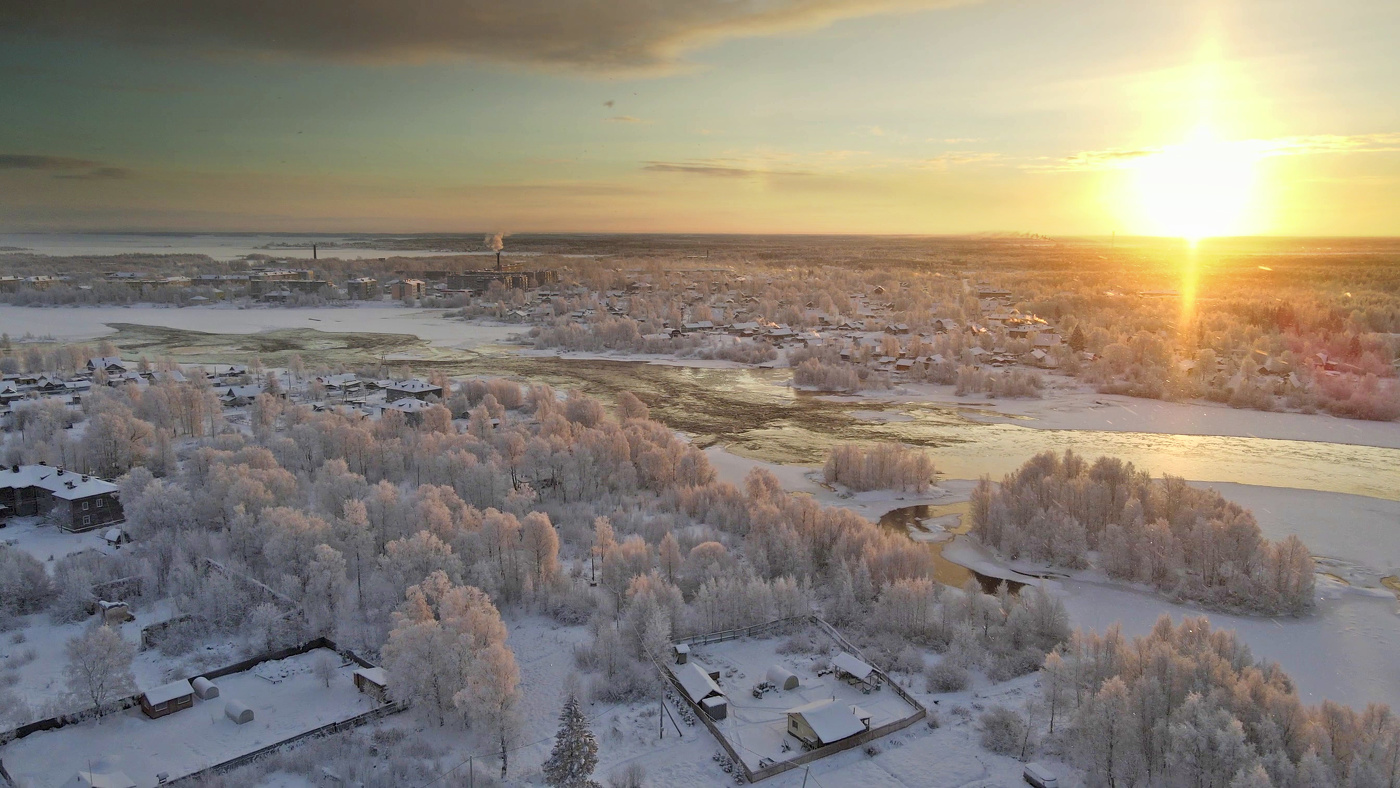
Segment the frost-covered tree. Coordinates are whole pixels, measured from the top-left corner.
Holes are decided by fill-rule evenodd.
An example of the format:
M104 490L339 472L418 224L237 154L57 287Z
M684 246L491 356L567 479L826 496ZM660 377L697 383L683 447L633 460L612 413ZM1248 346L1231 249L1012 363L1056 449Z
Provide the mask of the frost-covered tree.
M1068 450L1062 456L1050 451L1033 457L995 486L985 478L974 488L969 513L973 531L982 542L1009 557L1077 569L1087 567L1090 551L1098 551L1101 568L1114 578L1150 584L1168 593L1215 607L1275 614L1302 614L1313 606L1314 574L1311 554L1295 535L1277 543L1264 539L1251 513L1212 490L1193 487L1170 475L1159 480L1116 458L1102 457L1091 464Z
M136 652L135 647L110 627L100 626L91 628L69 640L65 649L68 662L63 671L69 691L90 705L99 717L103 716L111 702L136 692L135 680L131 668Z
M592 778L597 762L598 745L575 694L569 693L560 716L560 725L551 754L542 767L546 784L555 788L596 788L597 784Z
M507 778L511 740L517 735L522 724L520 704L519 671L512 651L501 642L494 642L474 655L468 675L466 688L457 692L453 698L454 705L466 714L472 727L491 737L497 745L501 760L501 779Z

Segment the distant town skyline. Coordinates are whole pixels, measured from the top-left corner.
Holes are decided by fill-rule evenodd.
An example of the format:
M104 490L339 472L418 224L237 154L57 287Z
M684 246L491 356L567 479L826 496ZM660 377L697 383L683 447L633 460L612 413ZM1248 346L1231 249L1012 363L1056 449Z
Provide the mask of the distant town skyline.
M1120 3L1107 0L817 0L576 3L535 0L503 6L483 0L309 1L267 8L219 0L194 6L159 0L136 11L87 0L22 5L0 0L0 232L91 230L366 232L613 232L945 234L1012 230L1061 235L1400 235L1400 5L1386 0L1242 0Z

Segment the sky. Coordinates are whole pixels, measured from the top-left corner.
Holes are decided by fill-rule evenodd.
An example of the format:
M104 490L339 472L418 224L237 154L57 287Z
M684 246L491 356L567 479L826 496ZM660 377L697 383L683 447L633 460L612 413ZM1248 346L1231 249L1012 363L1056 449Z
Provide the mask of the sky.
M136 5L105 0L0 0L0 231L155 230L382 232L671 232L939 234L1006 231L1069 235L1400 235L1400 3L1388 0L494 0L148 0Z

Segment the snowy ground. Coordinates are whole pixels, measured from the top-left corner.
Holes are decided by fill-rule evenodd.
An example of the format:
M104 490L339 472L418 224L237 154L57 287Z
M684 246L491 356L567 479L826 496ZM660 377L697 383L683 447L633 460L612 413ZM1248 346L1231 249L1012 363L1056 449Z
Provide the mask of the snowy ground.
M502 342L526 329L519 325L472 323L443 317L447 310L407 308L392 302L357 302L352 306L329 308L300 308L256 307L243 310L232 304L177 308L152 305L125 307L61 307L43 308L0 305L0 330L17 339L29 333L39 337L50 336L62 341L89 341L115 332L109 324L128 323L220 334L248 334L280 329L314 329L327 332L352 332L414 335L436 346L463 349Z
M196 699L194 707L157 720L148 719L136 708L95 721L35 734L0 748L7 769L23 786L58 786L93 759L104 758L113 768L124 772L142 788L156 785L158 772L178 777L315 728L371 710L376 704L353 687L353 663L339 668L328 689L310 673L317 657L328 656L339 666L340 658L331 651L319 650L261 667L286 669L287 675L276 684L249 671L216 680L222 696L207 702ZM224 715L225 703L235 699L254 709L255 720L238 726Z
M771 788L826 788L993 788L1019 785L1022 765L1015 759L985 752L978 743L977 714L994 703L1021 709L1036 679L1032 675L994 686L981 677L966 691L935 696L924 693L921 677L902 685L922 701L941 722L936 730L921 722L877 742L882 752L872 758L859 748L817 760L808 771L800 768L762 782ZM703 725L673 727L668 719L664 738L658 738L658 703L648 701L629 704L586 703L584 709L599 743L599 765L594 776L600 783L632 762L643 766L651 788L680 788L733 785L733 778L711 757L722 748ZM509 785L544 785L540 767L548 756L558 725L558 717L574 668L572 649L587 638L585 627L563 627L540 616L508 617L509 641L520 664L524 727L511 754ZM442 783L466 785L467 755L474 755L477 779L500 775L492 744L461 728L426 725L412 711L385 719L366 729L389 728L407 731L413 740L426 742L446 753L437 761L459 781ZM255 782L262 788L303 788L306 777L277 771ZM753 676L724 679L741 693L744 704L756 703L747 692ZM1074 788L1083 783L1074 771L1057 764L1063 787ZM894 693L885 691L867 696L851 690L867 710L872 698L898 700ZM787 697L769 695L766 700L787 709ZM776 641L766 641L765 654Z
M871 715L870 726L876 728L910 716L918 711L889 688L880 691L864 692L836 678L834 674L818 675L819 669L826 667L827 659L809 655L782 655L777 650L786 638L748 638L694 647L691 658L708 671L720 671L720 684L729 700L728 718L717 724L750 768L757 768L762 758L782 761L803 754L801 742L786 733L786 710L812 702L832 698L843 706L857 705ZM762 699L752 697L751 688L766 679L766 671L775 664L792 672L799 677L799 687L793 690L768 692ZM840 653L833 641L830 656Z
M1207 615L1216 627L1237 630L1256 656L1280 663L1294 678L1305 701L1315 703L1328 699L1359 707L1376 700L1400 709L1400 664L1393 659L1400 650L1400 602L1379 580L1400 574L1400 502L1342 493L1225 483L1194 483L1212 488L1253 511L1266 538L1277 540L1295 533L1310 547L1319 562L1319 602L1316 611L1302 619L1273 619L1228 615L1171 603L1155 593L1128 588L1091 574L1050 582L1050 589L1063 595L1075 626L1101 631L1117 621L1127 634L1145 634L1164 611L1175 617ZM773 464L734 455L718 446L705 450L721 480L739 484L753 466L769 468L788 490L813 495L825 504L846 506L871 519L899 506L965 500L971 481L944 480L938 485L947 495L928 499L875 492L845 500L816 483L814 469ZM988 575L1037 582L1014 570L1039 571L1035 566L1006 565L962 536L941 546L941 557Z
M0 528L0 543L4 543L28 553L43 563L52 574L52 561L86 550L93 550L104 553L109 553L116 549L108 545L102 536L110 527L103 527L83 533L72 533L61 530L58 526L42 517L28 516L10 519L4 528Z
M858 398L874 402L958 406L978 409L968 416L981 421L1052 430L1087 430L1206 436L1252 437L1400 448L1400 422L1375 422L1340 418L1324 414L1308 414L1237 409L1217 403L1201 402L1180 403L1097 393L1090 387L1062 377L1050 376L1057 385L1046 389L1041 399L987 399L981 396L956 397L954 387L929 384L905 384L887 392L863 392Z
M66 643L98 621L95 616L77 623L55 624L44 613L19 618L19 626L0 635L0 675L13 674L13 689L30 708L30 719L49 717L47 705L63 697L66 692L64 669L67 663ZM173 659L154 649L139 651L132 667L138 687L143 688L158 686L172 679L187 676L209 668L229 664L242 658L237 642L225 639L203 644L184 657ZM167 603L134 608L135 621L113 626L127 640L139 648L141 628L170 618L171 610ZM73 704L62 704L64 711Z

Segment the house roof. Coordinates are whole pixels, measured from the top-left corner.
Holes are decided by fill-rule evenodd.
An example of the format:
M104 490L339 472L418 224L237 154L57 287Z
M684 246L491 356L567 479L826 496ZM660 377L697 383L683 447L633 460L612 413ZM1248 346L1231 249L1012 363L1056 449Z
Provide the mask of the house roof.
M381 667L373 667L369 668L360 668L354 671L354 675L362 676L369 681L381 687L387 687L387 672Z
M835 742L863 732L866 726L857 716L853 707L838 703L833 699L823 699L788 710L787 714L800 716L813 731L823 744Z
M410 398L405 398L393 402L386 405L386 409L394 409L406 413L419 413L433 406L429 403L421 400Z
M868 678L874 669L870 665L848 653L843 652L832 660L833 666L862 680Z
M118 489L115 484L99 478L44 465L22 465L0 470L0 488L20 489L30 487L38 487L49 491L54 497L66 500L82 499L106 493L115 493Z
M441 391L440 387L419 379L410 379L412 380L397 381L385 387L388 389L412 393L418 393L436 391Z
M689 662L676 672L676 677L684 690L693 702L699 703L704 698L714 694L723 694L723 692L702 666L694 662Z
M154 706L163 704L175 699L193 694L193 689L189 681L183 679L145 691L144 695L148 703Z

